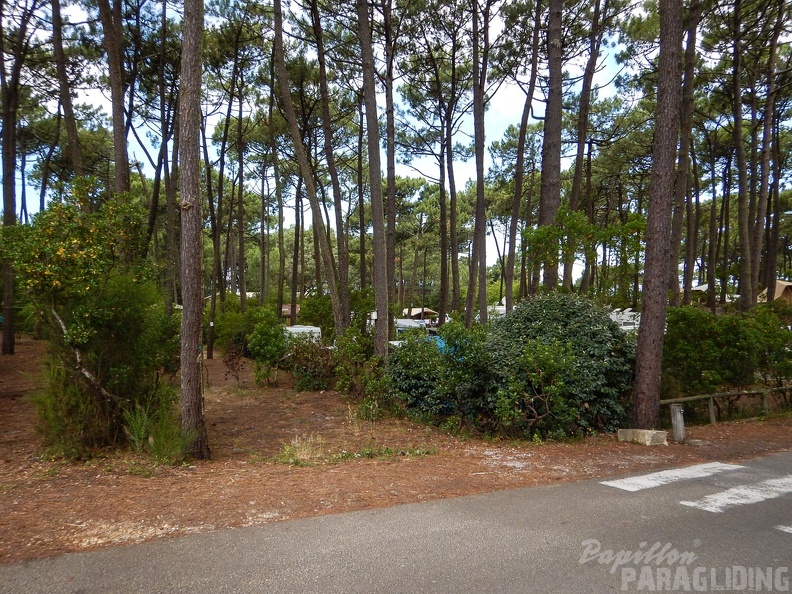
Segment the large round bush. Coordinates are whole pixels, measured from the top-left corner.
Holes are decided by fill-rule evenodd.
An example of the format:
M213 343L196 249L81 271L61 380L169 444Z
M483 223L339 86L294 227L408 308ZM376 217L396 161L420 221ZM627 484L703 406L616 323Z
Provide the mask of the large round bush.
M555 293L531 298L517 305L512 312L494 322L489 337L488 351L492 354L492 373L498 378L497 411L502 424L520 430L554 436L572 435L595 430L613 431L625 419L629 393L633 378L635 349L633 340L623 333L604 311L587 299L567 294Z

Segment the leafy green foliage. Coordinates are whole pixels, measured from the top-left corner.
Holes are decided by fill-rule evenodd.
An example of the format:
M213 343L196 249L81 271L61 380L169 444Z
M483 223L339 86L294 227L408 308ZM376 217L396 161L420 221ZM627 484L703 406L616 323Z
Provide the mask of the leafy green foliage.
M707 311L694 307L670 308L667 315L667 327L664 340L663 357L664 380L667 390L670 382L676 387L672 389L686 395L713 393L722 382L718 369L719 338L716 326L716 317Z
M300 307L300 311L298 317L300 324L312 325L320 327L322 331L322 336L331 343L335 335L335 324L333 314L331 301L329 295L323 294L305 298Z
M408 409L451 430L466 426L489 432L559 438L597 430L614 430L626 416L626 399L632 381L634 346L605 313L586 299L554 293L526 301L490 326L476 326L470 329L456 323L445 324L439 333L443 343L438 344L424 337L411 337L390 356L388 368L392 391L403 401Z
M358 398L355 414L357 418L368 420L377 420L388 414L395 414L397 407L390 393L389 386L390 379L381 359L373 356L373 337L363 333L356 327L350 327L344 335L336 338L335 347L332 352L335 378L335 389L346 392L351 396Z
M552 388L547 400L559 411L562 407L567 411L557 417L557 423L550 422L554 415L546 416L543 432L561 431L568 435L597 430L614 431L625 418L628 393L632 383L635 345L600 308L585 298L558 293L532 298L521 303L510 313L494 323L487 347L493 358L493 370L499 385L506 385L516 377L526 377L527 385L535 393L539 387L530 374L549 373L550 382L543 380L540 384ZM526 355L526 345L533 345L537 353Z
M350 327L344 335L336 338L335 345L333 352L334 371L336 379L336 389L341 391L359 395L365 392L367 381L372 365L371 359L373 355L373 340L371 336L362 333L358 328Z
M439 332L440 342L419 334L411 336L389 356L388 369L392 389L408 408L429 419L440 422L444 419L454 419L452 425L466 424L484 429L492 427L492 398L495 386L491 381L491 358L486 347L486 328L480 325L468 330L460 323L453 322L444 325Z
M263 309L258 312L253 330L247 340L248 351L256 363L255 379L258 384L272 384L275 380L271 373L277 369L278 364L288 351L288 345L286 331L273 311Z
M330 350L325 347L310 336L304 335L297 335L290 340L289 351L289 362L295 381L295 388L299 391L311 391L328 389L333 376L333 362Z
M170 391L162 375L175 372L178 366L178 320L167 318L156 288L152 283L140 283L126 277L117 277L107 282L102 295L93 306L102 323L100 327L92 327L87 339L78 346L85 369L91 373L106 393L102 393L94 382L88 380L74 365L75 353L70 342L54 338L51 356L51 372L47 388L36 402L43 432L49 444L66 455L81 457L91 449L116 444L140 433L124 431L129 411L135 411L140 407L156 417L160 412L160 407L170 407L172 403L162 396Z
M463 423L481 428L489 429L493 401L492 394L495 386L492 382L492 357L487 345L488 327L477 325L469 329L457 321L443 325L439 334L446 346L434 345L440 356L440 366L428 379L435 382L438 400L450 408L451 415L460 418Z
M171 390L162 390L154 396L158 401L137 402L123 410L124 430L134 451L147 453L158 462L169 464L181 463L185 458L186 447L190 441L182 432L178 416L174 410L176 399L175 393Z
M663 363L665 390L673 395L691 395L713 393L723 389L745 388L761 379L779 384L792 376L792 365L789 354L792 343L792 334L771 307L761 305L747 314L732 314L716 316L706 311L693 307L673 308L668 314Z
M447 415L453 411L449 403L444 402L442 395L436 388L436 374L442 367L442 356L435 343L429 342L419 335L410 335L389 355L387 368L392 390L397 397L403 400L408 409L428 416Z
M91 449L105 445L113 440L108 408L102 400L86 393L82 384L74 381L76 375L60 360L68 357L53 352L47 362L47 384L44 390L32 397L36 410L36 428L44 437L48 453L56 457L63 457L71 459L82 459L90 456Z
M13 242L14 263L41 325L47 325L52 344L48 387L36 400L40 426L50 448L64 455L82 457L95 448L122 444L131 435L125 431L125 415L141 407L155 416L165 404L163 374L174 373L178 367L178 318L165 316L162 296L152 278L152 272L140 258L141 246L145 236L145 211L121 200L108 201L97 211L83 210L76 199L39 213L31 226L20 229ZM140 436L137 427L130 434Z
M356 415L359 419L374 421L389 415L397 416L400 411L398 403L391 395L390 386L390 379L385 371L385 367L380 360L374 359L368 367L365 379L363 397L357 404Z
M759 306L749 314L755 327L754 334L756 349L757 372L761 375L765 382L780 385L786 380L792 378L792 335L787 324L789 309L778 307Z
M215 343L225 348L230 342L236 349L245 356L249 356L247 341L254 329L260 318L269 319L270 310L265 307L260 307L253 305L248 305L245 312L241 312L238 296L229 295L224 305L223 311L217 313L215 317L214 330ZM208 328L209 312L205 311L204 334Z
M575 358L569 346L555 341L548 344L540 340L533 340L526 343L517 363L517 371L497 393L496 416L502 428L507 432L524 433L554 437L562 437L575 433L576 412L571 405L573 395L569 393L566 381L570 373L574 372Z

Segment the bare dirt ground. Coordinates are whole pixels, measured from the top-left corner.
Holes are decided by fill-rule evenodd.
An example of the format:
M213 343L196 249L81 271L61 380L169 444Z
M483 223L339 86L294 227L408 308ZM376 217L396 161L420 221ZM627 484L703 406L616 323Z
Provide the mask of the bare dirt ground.
M209 383L206 393L206 415L213 460L174 467L155 465L143 457L116 451L80 464L44 458L42 441L35 431L35 413L28 396L42 386L41 363L46 344L22 336L15 355L0 358L0 564L231 527L236 527L551 483L605 477L714 460L740 460L771 452L792 449L792 417L688 427L688 437L705 442L701 444L646 447L617 442L613 436L595 436L579 442L532 444L456 437L405 420L359 421L343 396L334 392L296 393L283 375L280 387L266 389L256 388L247 370L237 379L226 379L222 359L206 361ZM310 450L316 458L311 465L292 465L277 461L288 444Z

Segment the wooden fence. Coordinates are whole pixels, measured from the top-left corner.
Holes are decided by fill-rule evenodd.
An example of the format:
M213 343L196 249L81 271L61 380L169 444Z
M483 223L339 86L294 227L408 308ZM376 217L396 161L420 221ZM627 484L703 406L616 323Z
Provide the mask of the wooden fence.
M702 395L691 396L672 399L660 400L659 405L671 405L704 400L708 400L709 414L711 423L716 423L715 398L721 398L751 396L761 396L762 400L762 406L765 412L768 412L767 395L778 392L787 392L792 390L792 386L782 386L767 389L757 390L749 390Z

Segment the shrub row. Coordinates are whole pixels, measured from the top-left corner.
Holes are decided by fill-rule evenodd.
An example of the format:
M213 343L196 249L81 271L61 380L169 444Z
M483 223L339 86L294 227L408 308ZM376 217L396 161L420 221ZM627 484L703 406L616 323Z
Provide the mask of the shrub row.
M469 330L454 322L443 326L438 343L419 337L411 337L390 356L387 369L393 391L412 412L439 423L469 427L486 432L510 435L562 438L594 431L612 431L626 418L628 394L632 383L635 351L633 340L621 331L608 315L587 299L560 293L529 299L489 326L477 326Z
M792 335L782 318L771 306L761 305L747 314L715 315L695 307L682 307L669 310L664 347L664 392L667 397L686 396L744 388L759 383L780 385L786 379L792 377Z

